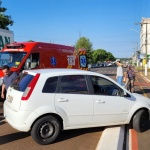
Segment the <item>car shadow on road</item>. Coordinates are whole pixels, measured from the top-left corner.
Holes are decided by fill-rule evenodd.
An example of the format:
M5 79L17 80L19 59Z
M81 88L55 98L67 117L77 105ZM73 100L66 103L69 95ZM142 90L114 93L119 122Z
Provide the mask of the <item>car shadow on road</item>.
M79 129L69 130L62 131L60 135L56 141L53 143L61 142L69 139L74 138L78 136L82 136L80 135L91 133L103 131L105 129L102 127L96 127L94 128ZM9 134L1 136L0 137L0 145L8 143L22 139L26 138L27 137L31 136L30 133L31 132L18 132Z
M105 128L103 127L96 127L94 128L90 128L80 129L68 130L62 131L60 135L56 141L55 142L55 143L64 141L69 139L74 138L78 136L82 136L80 135L91 133L103 131Z
M146 94L150 93L150 89L147 89L143 88L144 93Z
M30 134L29 132L17 132L15 133L8 134L6 135L0 136L0 145L4 144L18 140L25 138L31 135Z
M116 76L116 74L105 74L103 75L110 76Z
M3 117L3 113L0 113L0 125L2 125L6 123L4 120L6 118Z
M0 121L4 119L3 113L0 113Z
M147 126L147 130L150 130L150 121L149 119Z
M139 90L135 90L135 93L140 94L142 95L143 93L143 91Z

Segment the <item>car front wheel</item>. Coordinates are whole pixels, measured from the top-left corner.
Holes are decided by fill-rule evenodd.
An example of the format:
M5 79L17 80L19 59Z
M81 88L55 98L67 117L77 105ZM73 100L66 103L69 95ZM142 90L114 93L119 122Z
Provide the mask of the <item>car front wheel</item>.
M36 121L32 128L31 133L32 138L39 144L42 145L50 144L51 143L58 137L61 130L61 126L60 123L57 118L56 118L52 116L46 116L44 117L43 117Z
M133 128L138 132L143 132L147 130L147 127L149 119L148 112L145 110L141 110L139 111L134 115L132 125L133 123Z

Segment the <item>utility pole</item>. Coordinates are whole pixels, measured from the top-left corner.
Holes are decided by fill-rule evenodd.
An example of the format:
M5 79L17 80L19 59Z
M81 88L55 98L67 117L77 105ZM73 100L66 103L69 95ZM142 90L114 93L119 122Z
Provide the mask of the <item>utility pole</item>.
M147 23L145 23L146 25L146 31L145 44L145 50L146 56L145 57L146 61L145 68L145 76L147 76Z
M146 33L145 44L146 56L146 65L147 63L147 23L145 23L146 25Z
M137 48L136 53L136 57L137 63L137 67L139 67L139 57L140 53L139 55L138 45L138 41L137 43L137 47L136 50Z

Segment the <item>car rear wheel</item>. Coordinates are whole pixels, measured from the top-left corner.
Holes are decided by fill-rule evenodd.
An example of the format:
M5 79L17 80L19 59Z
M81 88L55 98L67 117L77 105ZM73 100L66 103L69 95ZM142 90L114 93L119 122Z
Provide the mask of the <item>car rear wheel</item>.
M51 143L58 137L61 130L61 126L60 123L57 118L56 118L52 116L46 116L41 118L37 121L36 121L32 128L31 133L32 138L39 144L42 145L50 144Z
M134 115L132 125L133 123L133 128L138 132L143 132L147 130L147 127L149 119L148 112L147 114L146 110L141 110L139 111Z

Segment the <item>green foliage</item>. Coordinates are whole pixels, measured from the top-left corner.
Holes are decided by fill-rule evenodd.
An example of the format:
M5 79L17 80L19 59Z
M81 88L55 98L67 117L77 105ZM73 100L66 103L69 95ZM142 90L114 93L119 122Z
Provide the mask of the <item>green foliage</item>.
M92 53L93 49L92 48L92 44L89 39L85 37L81 37L81 39L80 37L78 41L77 41L75 46L77 51L78 51L79 48L85 48L87 53L87 57L88 63L91 63L92 61Z
M107 61L111 60L109 61L115 61L116 59L113 55L113 54L109 52L107 53L108 57L107 55Z
M109 61L114 61L115 59L115 58L112 54L112 53L105 51L107 50L101 49L96 49L98 50L94 50L92 54L92 59L93 61L91 62L95 63L99 62L100 60L100 62Z
M94 63L108 61L115 61L116 59L112 54L112 53L105 51L107 50L102 49L98 49L93 51L92 44L89 39L85 37L80 37L75 46L77 51L78 51L79 48L85 48L87 52L88 63Z
M8 25L12 26L14 22L13 21L12 19L11 21L11 16L5 15L5 12L7 9L3 7L1 7L2 1L0 1L0 28L9 30L8 26L10 26Z

